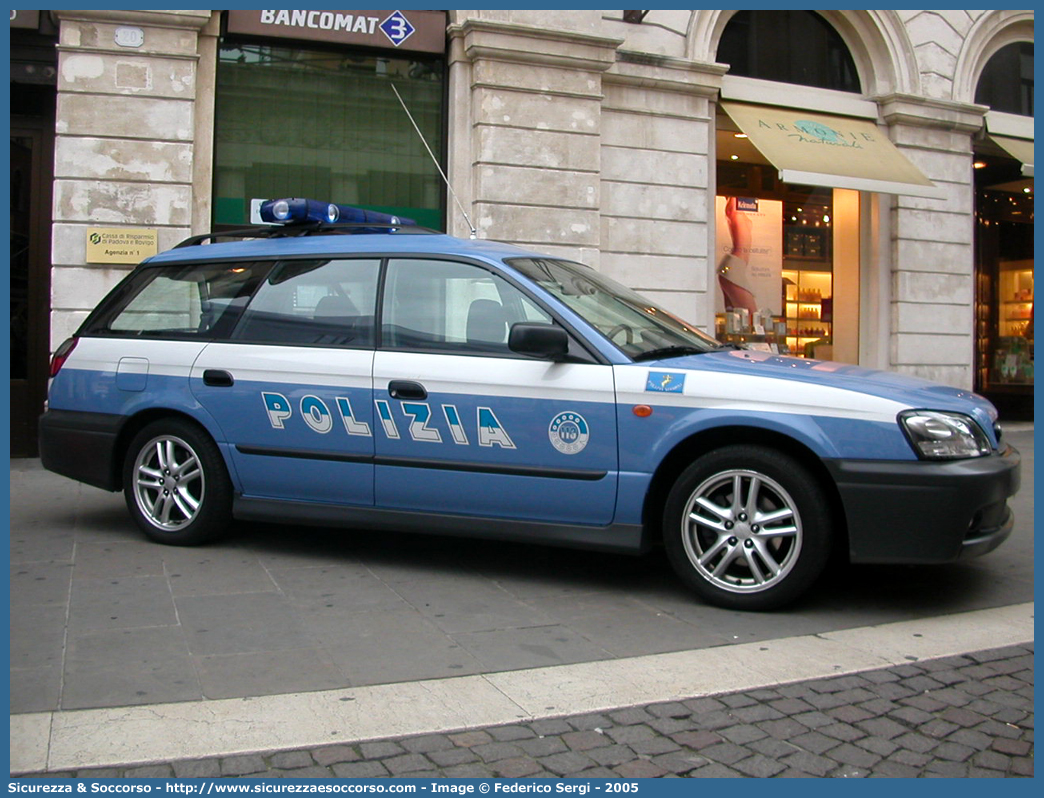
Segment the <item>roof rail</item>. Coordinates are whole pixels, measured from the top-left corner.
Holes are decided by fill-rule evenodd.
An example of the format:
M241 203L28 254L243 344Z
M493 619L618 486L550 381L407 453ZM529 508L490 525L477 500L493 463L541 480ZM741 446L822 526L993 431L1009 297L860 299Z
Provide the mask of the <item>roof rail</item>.
M198 245L221 238L234 238L238 239L257 238L299 237L313 235L375 233L443 234L439 231L414 225L369 222L349 223L340 222L336 223L313 222L309 221L290 224L269 224L212 232L189 237L175 245L174 249Z

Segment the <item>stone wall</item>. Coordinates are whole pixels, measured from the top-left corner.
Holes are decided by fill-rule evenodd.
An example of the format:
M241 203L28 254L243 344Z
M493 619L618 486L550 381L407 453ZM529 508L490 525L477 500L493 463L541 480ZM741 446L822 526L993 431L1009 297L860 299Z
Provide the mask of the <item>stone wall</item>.
M482 16L451 25L451 96L463 103L451 112L453 123L450 132L451 163L463 164L465 184L470 192L470 214L480 236L532 246L548 253L597 264L600 247L600 139L602 132L602 73L612 65L619 41L575 30L549 30L513 21L521 12L482 12ZM467 86L459 82L460 61L466 62ZM448 214L454 218L457 210L451 206Z
M136 12L128 11L56 11L60 24L54 194L53 198L51 335L52 349L72 333L101 298L130 268L86 264L86 227L157 228L160 250L170 247L186 236L191 229L194 194L198 46L199 30L212 19L209 11ZM115 42L118 28L140 28L145 38L140 46L121 46Z
M949 102L892 97L881 104L895 143L947 195L942 200L897 196L892 201L892 245L890 339L889 367L959 387L971 388L975 341L973 337L974 275L974 190L972 172L972 134L981 126L983 109Z
M601 269L617 280L642 292L679 316L707 327L712 319L709 258L714 209L713 164L714 97L719 86L721 71L681 59L621 51L612 70L606 75L601 144Z

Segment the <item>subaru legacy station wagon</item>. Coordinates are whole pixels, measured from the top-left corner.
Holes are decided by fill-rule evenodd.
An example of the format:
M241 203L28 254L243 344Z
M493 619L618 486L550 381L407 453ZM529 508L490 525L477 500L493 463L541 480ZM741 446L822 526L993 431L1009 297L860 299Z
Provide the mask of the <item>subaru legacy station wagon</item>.
M418 228L406 220L308 200L271 200L261 207L264 227L192 238L134 268L54 355L48 408L40 424L41 461L50 471L124 495L129 512L145 535L164 544L194 545L212 538L234 519L476 536L637 554L662 543L677 575L706 601L733 609L770 609L794 600L822 573L833 550L858 563L941 563L990 552L1010 534L1014 520L1006 501L1019 489L1020 454L1002 440L993 405L970 392L892 373L726 346L585 265L486 240L463 240Z

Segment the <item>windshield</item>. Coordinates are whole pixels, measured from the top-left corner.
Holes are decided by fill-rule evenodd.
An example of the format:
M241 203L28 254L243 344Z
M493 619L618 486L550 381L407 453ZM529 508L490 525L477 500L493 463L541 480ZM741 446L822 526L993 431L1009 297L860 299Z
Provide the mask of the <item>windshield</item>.
M691 325L659 307L655 303L582 264L552 259L515 258L506 261L514 268L537 283L580 315L632 359L643 360L720 350L723 346Z

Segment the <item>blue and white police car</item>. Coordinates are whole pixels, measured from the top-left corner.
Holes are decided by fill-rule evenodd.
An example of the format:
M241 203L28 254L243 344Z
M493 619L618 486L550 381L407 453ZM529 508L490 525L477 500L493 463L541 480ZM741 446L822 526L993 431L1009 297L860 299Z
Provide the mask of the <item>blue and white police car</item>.
M114 289L54 356L48 409L41 421L41 455L45 468L106 490L124 492L130 514L148 538L182 546L206 541L235 519L469 535L637 553L661 542L680 578L707 601L732 608L769 609L795 599L822 573L832 550L862 563L936 563L989 552L1009 536L1014 520L1006 502L1019 488L1020 456L1002 440L994 408L979 395L896 374L727 347L587 266L491 241L458 239L356 209L296 199L265 202L261 217L274 226L195 238L145 261Z

